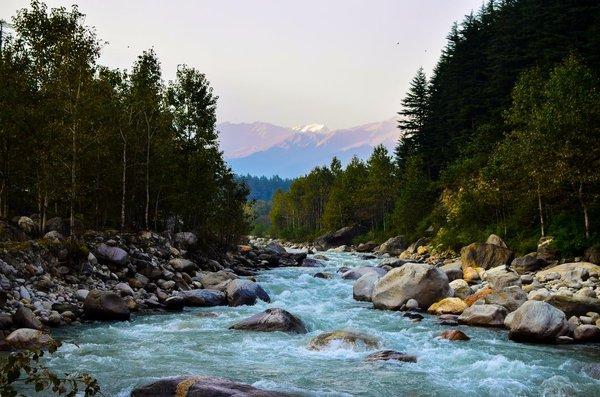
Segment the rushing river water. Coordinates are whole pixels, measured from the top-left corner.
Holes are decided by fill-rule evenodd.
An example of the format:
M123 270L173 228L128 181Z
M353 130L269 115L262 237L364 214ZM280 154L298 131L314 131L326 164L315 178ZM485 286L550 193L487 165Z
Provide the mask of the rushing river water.
M128 396L133 387L162 377L186 374L216 375L248 383L263 388L294 392L304 396L546 396L600 396L600 382L587 376L583 369L585 365L600 361L600 348L589 345L553 346L518 344L508 341L506 331L471 327L459 327L472 338L467 342L451 342L435 338L440 331L449 328L438 325L435 317L427 316L421 323L412 323L397 312L372 310L371 304L352 300L352 281L342 280L336 272L337 267L375 265L377 260L362 260L353 254L325 253L330 259L326 268L283 268L262 272L257 279L271 296L272 303L259 302L255 306L202 308L178 313L137 317L130 322L88 325L62 328L55 335L78 344L64 344L49 361L50 368L59 371L86 371L97 377L106 396ZM418 356L418 363L365 362L364 357L373 351L334 346L319 352L307 350L309 340L322 332L337 329L357 330L380 338L383 349L392 349ZM290 335L278 332L264 333L228 330L230 324L270 307L283 308L300 317L310 330L307 335ZM335 274L333 279L321 279L312 277L319 270ZM208 312L215 313L216 317L202 316Z

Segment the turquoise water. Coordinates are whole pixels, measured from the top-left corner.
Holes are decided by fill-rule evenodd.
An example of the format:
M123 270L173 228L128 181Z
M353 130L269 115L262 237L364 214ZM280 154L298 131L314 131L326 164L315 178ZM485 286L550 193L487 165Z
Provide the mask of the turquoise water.
M600 395L600 382L587 376L582 369L585 364L600 361L600 347L591 345L551 346L518 344L508 341L506 331L460 326L472 339L467 342L452 342L436 339L437 334L448 327L439 326L435 317L427 316L421 323L412 323L396 312L372 310L371 304L352 300L352 282L341 279L335 272L339 266L376 265L376 260L365 261L349 253L326 253L330 260L325 268L284 268L262 272L257 279L271 296L273 302L235 308L225 307L193 309L180 313L136 317L133 321L62 328L54 335L77 344L64 344L49 361L50 367L58 371L86 371L97 377L106 396L127 396L135 385L147 383L161 377L188 374L216 375L245 382L263 388L295 392L307 396L545 396ZM307 350L308 341L319 333L337 329L357 330L379 338L383 349L393 349L418 356L418 363L365 362L363 358L374 350L336 346L318 352ZM283 308L300 317L310 330L307 335L289 335L282 333L258 333L228 330L230 324L270 307ZM334 279L326 280L312 277L318 270L335 273ZM202 312L217 313L217 317L201 317Z

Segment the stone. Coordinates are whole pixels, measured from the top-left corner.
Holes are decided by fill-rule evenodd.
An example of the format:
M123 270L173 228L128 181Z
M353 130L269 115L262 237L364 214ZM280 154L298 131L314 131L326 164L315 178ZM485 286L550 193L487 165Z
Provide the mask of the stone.
M356 251L362 253L369 252L373 252L374 249L378 247L378 244L372 241L370 241L366 243L361 243L356 249Z
M358 345L363 345L370 348L375 348L379 347L379 342L376 338L360 333L352 331L334 331L323 333L317 336L310 341L308 347L309 350L320 350L325 348L332 343L336 342L354 347Z
M240 278L236 274L230 271L220 270L216 272L206 272L200 277L200 281L204 289L218 289L217 287L225 282Z
M454 293L454 297L457 297L463 299L463 300L469 296L472 295L473 292L465 280L461 279L457 279L449 283L449 285L451 289Z
M479 290L473 294L468 296L464 300L467 305L470 306L474 304L478 301L483 299L488 295L492 293L493 291L490 287L486 287Z
M491 271L487 271L484 276L484 280L488 283L491 288L500 290L511 286L516 286L520 287L522 285L520 277L517 273L513 272L500 271L493 273Z
M20 229L24 232L30 235L37 234L39 230L39 228L37 224L30 218L25 216L20 216L17 222L17 223Z
M367 273L362 276L354 283L353 288L353 299L360 301L365 301L370 302L372 298L372 295L375 284L379 279L381 277L375 273Z
M571 263L566 263L554 266L540 271L536 274L536 278L541 281L545 280L549 274L554 273L559 274L561 278L568 276L571 272L579 270L586 270L589 277L600 277L600 266L592 263L586 262L573 262Z
M416 253L421 256L426 254L429 253L429 247L425 245L422 245L417 248L417 252Z
M265 247L266 250L277 255L283 255L287 254L287 250L280 243L276 241L270 241Z
M378 247L376 251L382 254L386 253L391 255L396 256L406 249L406 241L404 236L396 236L390 238L385 242Z
M318 272L313 275L314 278L329 279L330 279L333 277L332 274L325 272Z
M569 296L557 294L552 294L544 301L564 312L568 316L577 315L577 316L586 314L588 312L600 312L600 299L589 298L580 296Z
M467 283L471 283L471 284L476 282L481 279L480 278L479 273L472 267L464 267L463 270L463 278Z
M488 295L484 298L485 303L490 304L494 304L502 306L507 309L507 312L511 312L515 310L528 300L527 294L518 286L512 286L497 290L493 289L492 293Z
M28 308L22 305L17 308L15 313L12 318L14 324L18 327L23 328L27 328L39 330L43 329L43 325L36 315Z
M454 262L443 265L440 269L445 272L450 282L463 278L463 272L462 265L459 260Z
M270 297L260 285L250 280L245 280L237 279L231 281L227 286L226 290L227 298L229 306L254 305L257 299L258 298L266 302L270 302Z
M507 248L492 244L487 244L473 243L461 249L461 262L464 269L468 267L480 267L484 269L489 269L497 266L510 264L514 255L512 251Z
M541 288L539 289L533 290L528 293L528 300L531 300L544 301L550 297L550 292L545 288Z
M197 265L193 262L189 260L181 258L174 258L169 261L169 265L177 272L184 272L192 274L194 274L197 268Z
M227 299L226 294L222 292L217 290L203 289L192 289L194 290L183 291L180 296L182 297L185 306L200 307L207 307L227 305Z
M547 262L537 256L537 252L533 252L526 255L522 257L515 258L511 263L510 267L519 274L534 272L542 268L547 265Z
M507 312L505 308L501 306L492 304L480 304L471 306L464 310L462 314L458 317L458 322L462 324L493 327L500 327L504 326L504 322Z
M177 244L181 247L185 249L189 248L195 245L198 241L197 237L194 233L190 232L179 232L175 234L174 239Z
M130 310L125 301L117 294L111 291L103 291L96 289L89 292L83 303L83 309L86 317L91 320L119 320L117 321L129 320L130 316Z
M306 327L300 319L287 311L279 308L270 308L262 312L254 315L231 326L229 329L268 332L279 331L289 333L294 333L303 334L307 332Z
M384 269L379 267L369 266L359 267L353 268L343 273L341 277L344 279L353 280L357 280L361 277L366 274L372 274L376 275L380 277L386 274L388 272Z
M9 330L13 328L13 320L11 315L7 313L1 313L0 311L0 330Z
M497 235L493 234L492 234L487 238L486 243L487 244L491 244L504 248L508 248L507 244L504 241L504 240Z
M421 320L425 317L424 316L418 313L411 311L410 311L403 313L403 315L401 316L408 318L412 320ZM418 302L417 304L417 311L418 309Z
M439 269L427 264L408 263L401 267L393 269L377 281L374 288L372 298L375 308L397 310L401 309L407 302L411 298L416 300L424 307L428 307L439 300L448 296L450 289L448 279L445 273Z
M349 246L345 245L341 245L336 247L328 249L329 252L335 252L340 253L347 252L351 251L351 248Z
M460 314L468 307L462 299L454 297L445 298L431 305L428 309L428 313L437 315L446 314Z
M247 384L237 382L223 378L211 376L182 376L176 377L164 378L146 385L135 387L131 393L131 397L229 397L280 397L289 396L289 394L273 391L263 390Z
M402 266L409 261L395 257L389 257L391 258L386 258L381 261L379 265L381 267L388 266L392 268L400 267Z
M132 288L131 288L129 284L123 282L119 282L121 283L116 284L114 288L117 291L122 295L120 296L133 296L134 292Z
M49 231L44 235L44 239L50 241L54 243L60 243L63 239L64 241L64 237L60 232L56 231Z
M555 342L558 336L565 335L568 329L568 325L565 314L551 305L545 302L535 301L527 301L512 314L510 324L509 338L516 341L535 342Z
M80 301L84 301L88 294L89 294L89 290L85 289L78 289L75 293L74 295L76 299Z
M537 256L543 260L547 262L551 262L557 259L559 255L558 249L554 246L554 238L551 236L540 237L540 240L538 241L537 252Z
M596 246L592 246L585 250L584 255L584 260L591 263L595 264L600 265L600 247Z
M40 349L44 349L58 347L59 343L57 342L48 334L36 329L26 328L20 328L10 333L4 340L0 341L0 350L17 350Z
M417 356L411 355L404 353L391 350L381 350L383 351L378 351L368 355L365 359L367 361L388 361L392 360L394 361L414 363L417 362Z
M575 340L579 342L600 342L600 328L594 325L588 324L583 324L576 327L573 334Z
M338 247L344 245L350 245L353 239L364 232L364 228L355 224L354 226L348 226L340 229L334 232L330 232L323 235L319 237L315 240L314 245L317 249L324 250L334 247Z
M459 330L453 330L455 329L451 330L447 330L442 332L439 336L439 338L454 341L467 341L471 339L466 334Z
M96 248L96 252L95 254L97 258L122 266L126 264L128 260L128 253L122 249L118 247L113 247L103 243L102 243Z
M417 300L411 298L406 302L405 307L406 310L420 310L420 308L419 304Z

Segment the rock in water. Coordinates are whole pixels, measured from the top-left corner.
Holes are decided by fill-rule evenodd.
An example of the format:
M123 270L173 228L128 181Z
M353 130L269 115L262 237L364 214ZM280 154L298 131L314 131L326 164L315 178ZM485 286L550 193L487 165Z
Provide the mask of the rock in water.
M28 328L20 328L11 333L2 341L0 341L0 350L5 350L35 349L42 349L52 347L58 347L59 343L54 340L51 336L39 330Z
M87 318L93 320L117 320L121 321L130 319L130 310L124 300L117 294L113 292L94 289L88 293L84 301L83 306L84 312Z
M96 248L96 257L118 265L125 265L128 259L128 255L126 251L118 247L112 247L102 243Z
M466 334L459 330L448 330L443 332L438 336L442 339L445 339L453 341L467 341L471 339Z
M421 307L428 307L439 300L447 296L449 292L449 283L446 274L441 270L430 265L417 263L408 263L401 267L393 269L377 281L374 288L372 298L375 308L398 310L410 299L416 299L419 303Z
M600 342L600 328L594 325L588 324L584 324L576 327L574 331L574 336L573 334L575 340L581 342Z
M131 393L131 397L277 397L290 396L289 394L259 389L247 384L239 383L224 378L209 376L184 376L180 377L165 378L146 385L135 388Z
M362 276L354 283L353 288L353 299L360 301L366 301L370 302L375 284L379 280L380 276L374 273L367 273Z
M510 265L514 255L512 251L507 248L494 244L484 243L486 244L473 243L461 249L461 262L464 269L468 267L480 267L484 269L488 269L502 265Z
M346 345L355 346L358 344L364 344L366 347L375 348L379 346L379 341L373 337L352 331L331 331L333 332L328 332L318 335L309 342L308 349L313 350L320 350L327 347L332 343L336 341Z
M185 306L208 307L216 306L227 305L227 299L225 293L216 290L202 289L193 289L195 290L183 291L181 294Z
M245 280L237 279L232 281L228 284L226 289L227 299L229 306L254 305L257 298L258 298L266 302L270 302L270 297L260 285L250 280Z
M472 325L496 327L504 326L504 320L507 313L505 308L501 306L493 304L479 304L468 307L458 318L459 323Z
M361 277L366 274L374 274L380 277L386 274L388 272L384 269L379 267L368 266L364 266L366 267L361 267L353 268L343 273L341 277L344 279L357 280Z
M514 312L511 313L509 338L516 341L547 342L555 342L557 337L565 334L568 329L568 323L565 314L548 303L537 301L527 301Z
M404 353L391 350L383 350L371 354L366 357L365 361L386 361L391 360L403 362L413 362L411 363L417 362L417 356L411 355Z
M287 311L279 308L271 308L254 315L231 326L230 329L241 330L260 331L267 332L278 331L303 334L307 332L307 329L301 320Z

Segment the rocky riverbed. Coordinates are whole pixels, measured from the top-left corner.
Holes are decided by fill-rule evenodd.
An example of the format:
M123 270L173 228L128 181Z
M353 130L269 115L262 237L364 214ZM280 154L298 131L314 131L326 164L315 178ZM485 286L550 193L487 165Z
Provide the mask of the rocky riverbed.
M436 251L425 238L408 245L398 236L380 245L369 243L354 247L342 244L346 229L317 240L314 246L287 244L257 238L222 255L204 256L193 232L128 234L87 232L78 240L66 239L57 231L50 231L42 239L4 243L0 251L1 321L2 349L13 349L50 343L52 338L76 343L63 345L48 363L52 369L93 373L109 395L154 396L157 389L203 393L216 388L233 395L394 395L398 390L413 395L547 395L589 395L600 386L600 300L600 267L592 262L560 260L545 239L536 252L518 258L497 235L463 248L459 255ZM146 313L165 313L160 316L142 316Z

